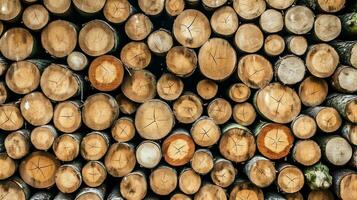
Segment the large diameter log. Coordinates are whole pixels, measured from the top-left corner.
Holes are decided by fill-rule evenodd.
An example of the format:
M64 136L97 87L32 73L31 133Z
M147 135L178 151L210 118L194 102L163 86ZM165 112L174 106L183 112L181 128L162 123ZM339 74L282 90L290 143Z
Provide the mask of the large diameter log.
M273 35L269 35L265 38L264 45L264 50L267 55L272 56L277 56L283 53L285 49L285 43L284 38L277 34L271 34Z
M35 188L46 188L50 187L55 184L55 174L61 163L51 154L46 152L38 151L32 153L21 161L19 168L19 172L22 179L29 185Z
M211 17L210 22L212 29L216 34L224 36L231 36L235 33L238 28L239 24L239 20L237 14L233 8L229 6L224 6L220 8L219 8L215 11Z
M198 119L202 114L203 110L203 106L201 101L199 97L193 93L186 93L179 97L173 104L173 110L175 117L179 122L187 124L192 123Z
M0 14L0 20L9 21L17 20L16 19L19 15L20 17L20 15L22 8L21 1L19 0L15 0L11 1L1 1L0 4L1 9L2 7Z
M75 159L79 154L80 150L80 142L82 137L79 132L75 134L63 134L58 137L54 140L52 148L54 153L57 158L58 159L62 161L71 161Z
M170 73L164 73L159 79L157 82L156 87L157 92L160 97L161 98L168 101L176 100L181 94L182 93L184 88L184 84L182 80L178 77Z
M149 100L154 98L156 95L156 79L154 75L149 71L145 70L136 70L131 73L131 76L126 76L122 84L121 85L121 90L126 97L135 102L139 103L143 103Z
M75 71L80 71L86 68L88 64L88 60L85 54L79 51L73 51L68 55L66 60L69 68Z
M287 37L285 42L288 50L289 51L294 54L298 56L301 56L307 51L308 45L307 39L304 36L295 35Z
M152 171L149 178L150 182L150 187L154 193L158 194L159 195L167 195L171 193L176 188L177 184L178 177L177 176L177 172L173 168L166 166L160 166Z
M276 10L272 9L267 9L269 10L264 11L261 16L260 15L259 22L260 26L264 32L269 33L274 33L278 32L282 30L284 26L284 22L282 13Z
M288 9L285 14L285 18L284 20L286 29L290 32L295 34L299 34L299 35L308 33L313 27L314 25L314 13L308 8L304 6L295 6Z
M101 185L105 180L107 176L107 171L103 163L99 161L89 161L82 167L81 174L83 181L87 186L92 187L97 187Z
M45 7L46 7L48 11L55 15L63 16L68 15L71 9L71 0L43 0L43 3Z
M357 69L349 66L342 66L338 67L332 77L332 87L341 92L348 93L353 93L357 92Z
M147 140L142 142L137 146L136 151L136 157L138 164L140 164L141 167L148 168L153 168L158 165L162 157L162 154L160 145L153 141Z
M159 15L163 10L165 5L165 0L156 0L150 1L142 0L138 0L138 4L140 8L146 15L155 16Z
M184 193L190 195L194 194L200 189L201 183L201 179L200 175L196 173L193 169L189 168L186 168L182 170L179 176L179 180L178 181L180 190Z
M175 121L172 111L169 105L162 101L157 99L154 99L144 102L138 109L135 116L135 126L140 136L146 139L158 140L166 136L170 132L174 125Z
M344 64L350 65L356 68L357 68L357 41L335 41L331 43L331 44L339 54L340 56L340 61Z
M199 68L202 74L206 77L216 81L223 80L229 77L234 71L236 67L237 63L237 56L235 51L228 41L220 38L212 38L203 44L204 45L200 48L198 56Z
M332 107L323 107L319 106L317 107L312 107L306 110L305 113L310 116L314 118L320 130L324 132L329 133L333 132L339 129L342 123L342 120L340 115L336 109Z
M3 56L8 59L14 61L19 61L23 60L27 58L33 54L35 50L35 42L33 37L30 32L26 29L22 28L11 28L6 31L2 36L0 40L0 50Z
M342 126L341 131L341 135L351 143L351 144L356 145L357 145L357 125L350 123L346 123Z
M334 191L339 198L346 200L353 200L357 198L357 194L355 191L355 187L357 183L357 173L354 171L347 169L341 169L334 172L333 176L334 178L333 183L333 187Z
M120 183L120 192L125 199L129 199L136 200L142 199L146 196L147 192L147 181L144 173L143 173L139 171L134 171L136 172L129 173L128 175L124 176Z
M193 170L199 174L202 175L204 175L208 173L213 169L214 163L214 159L212 153L207 149L200 149L196 151L193 156L190 163Z
M28 200L30 197L30 189L28 185L20 178L16 177L13 177L9 179L0 183L0 192L2 200Z
M220 140L219 147L220 153L227 159L234 162L243 162L253 157L255 153L256 149L256 145L254 137L250 130L238 124L230 124L226 126L222 129L223 134Z
M80 186L82 182L81 170L81 166L82 167L80 162L74 162L72 163L64 164L59 167L55 175L55 182L57 187L61 192L66 193L71 193L77 190Z
M186 47L182 46L177 46L170 49L166 56L166 61L167 69L174 74L181 77L185 77L189 76L193 73L196 68L198 60L197 56L195 51Z
M335 49L331 46L327 44L323 43L311 45L307 53L305 61L306 63L307 68L310 72L313 75L320 78L326 78L331 76L334 72L339 62L339 56ZM323 66L325 67L320 67Z
M225 188L231 185L234 181L236 177L237 171L235 167L233 165L231 161L223 159L217 158L215 161L214 166L210 174L210 176L212 180L213 183L223 188Z
M122 177L130 173L134 169L136 162L135 154L135 150L133 146L129 144L125 143L116 143L112 145L111 145L105 157L104 162L106 168L108 173L113 176L116 177Z
M1 153L0 154L0 180L4 180L10 177L16 172L17 168L17 163L5 152ZM1 188L0 190L1 192Z
M25 26L32 30L39 30L43 28L48 23L49 19L49 13L43 5L39 4L35 4L26 8L23 13L22 18L23 23L24 21Z
M255 156L247 162L247 163L244 167L244 173L248 176L249 180L257 186L261 188L267 187L268 186L272 184L276 178L276 170L274 164L269 160L261 156Z
M251 23L240 25L236 33L234 38L234 42L237 48L241 51L247 53L254 53L261 49L263 47L264 41L264 36L262 32L259 27Z
M91 132L87 134L82 138L80 148L80 152L83 158L87 160L100 160L106 153L109 147L110 137L106 134L102 132L98 132L94 131L96 132Z
M272 83L267 86L257 91L254 97L254 104L258 112L264 117L277 123L288 123L292 121L300 112L301 108L301 103L299 98L295 91L291 88L280 84L281 83Z
M233 7L237 13L242 19L247 20L251 20L256 18L260 16L266 9L266 2L263 0L252 1L248 0L233 0Z
M283 10L288 8L296 1L294 0L283 0L285 1L277 0L266 0L267 4L271 7L276 9Z
M269 123L261 121L255 125L253 132L257 139L257 146L260 153L264 156L270 159L276 160L285 157L289 154L291 148L292 148L294 141L294 137L291 132L290 128L284 125L276 123Z
M171 32L165 29L159 29L153 32L148 36L147 43L151 51L157 55L164 55L172 48L173 44L173 39L171 35Z
M299 87L299 96L302 103L306 106L313 107L313 106L317 106L323 103L327 97L329 88L327 83L326 80L313 76L309 76L309 77L302 81Z
M345 7L345 5L346 1L344 0L331 1L317 0L303 0L302 2L314 10L319 10L325 12L334 13L339 11Z
M332 94L327 97L326 105L334 107L339 113L342 116L349 121L353 123L357 123L357 96L355 95L340 94L336 93L337 94Z
M293 160L305 166L310 166L316 164L321 158L321 150L318 144L313 140L300 140L295 143L292 153Z
M342 166L348 163L352 156L352 148L350 144L348 143L346 139L337 135L330 135L332 136L327 136L320 138L319 139L319 144L323 153L323 156L327 161L336 166Z
M117 118L119 114L119 109L117 102L113 97L108 94L104 93L97 93L88 97L84 103L84 105L82 109L82 115L83 123L88 127L94 130L103 130L110 127Z
M103 9L103 13L106 19L110 22L116 24L120 24L127 20L132 13L133 13L134 9L128 0L107 0Z
M126 117L121 117L114 122L111 129L111 136L118 142L125 142L129 141L134 137L136 132L134 122L132 118Z
M29 131L24 129L25 130L19 130L11 133L6 136L4 143L6 151L9 156L10 157L14 159L20 159L27 155L30 151L30 146L31 146L30 142L30 138Z
M172 17L178 16L178 15L182 13L185 8L185 0L166 0L165 3L165 10L168 15Z
M229 200L242 199L246 198L244 197L249 197L253 199L260 200L264 200L264 194L262 190L258 187L252 183L248 181L244 180L237 180L235 184L234 182L234 186L230 193L230 197Z
M149 17L142 13L138 13L133 15L126 21L125 26L125 32L128 37L132 40L137 41L143 40L150 34L153 29L153 25Z
M53 126L49 125L42 125L44 126L40 126L33 129L30 136L31 142L34 147L39 150L43 150L45 151L51 148L53 143L55 139L58 135L57 131Z
M80 31L78 41L79 41L79 45L83 52L91 56L98 56L103 55L116 49L119 42L118 36L116 32L110 25L105 22L101 20L96 19L86 23Z
M209 147L217 143L221 135L221 131L220 127L216 124L212 118L206 116L202 116L193 123L192 127L190 131L193 139L197 145L204 147Z
M175 37L180 44L186 47L191 48L196 48L200 47L210 38L211 32L210 24L207 18L204 14L197 10L187 9L182 12L175 20L173 26L173 32Z
M306 68L303 60L300 58L294 55L288 55L279 59L275 64L275 75L279 81L283 83L285 85L293 85L303 80L303 79L305 75Z
M12 104L4 104L0 105L0 129L3 130L9 131L13 131L17 130L22 127L24 123L24 119L22 115L21 114L20 110L17 105L10 103Z
M82 106L80 102L76 101L65 101L57 104L55 108L54 107L53 120L54 126L59 130L65 133L72 133L76 131L81 126L82 122L81 111L80 107Z
M122 61L127 68L137 70L146 68L149 65L151 61L151 53L149 47L143 42L128 42L122 49L120 53L120 57Z
M302 171L297 167L293 165L282 163L278 168L277 184L280 190L286 193L294 193L300 191L304 185L304 175Z
M105 185L102 185L94 188L90 187L84 187L81 189L79 191L76 196L74 200L86 200L90 199L97 200L105 200L105 195L106 189Z
M291 129L295 137L302 139L306 139L310 138L315 135L317 129L317 125L314 119L308 115L300 114L291 122Z
M26 121L35 126L39 126L44 125L48 123L52 120L53 114L53 107L49 99L44 95L40 92L33 92L28 94L21 99L20 108L22 116L24 117Z
M314 35L320 40L324 42L328 42L333 40L339 36L341 32L341 22L339 18L337 16L328 14L322 14L317 16L315 21L314 24Z
M79 12L79 13L85 15L83 16L90 15L97 13L102 10L106 1L104 0L93 1L91 0L74 0L72 1L75 7Z
M256 112L252 104L248 102L243 102L245 103L240 103L235 105L233 108L233 113L232 115L235 122L244 126L248 126L252 124L253 124L256 118L257 117Z
M324 190L311 190L308 195L308 200L322 200L320 199L329 200L335 200L335 198L333 194L330 190L326 189Z
M306 179L306 183L307 183L311 190L326 189L328 189L332 184L332 177L329 172L329 168L325 165L321 163L320 163L308 168L307 167L304 171L304 174Z

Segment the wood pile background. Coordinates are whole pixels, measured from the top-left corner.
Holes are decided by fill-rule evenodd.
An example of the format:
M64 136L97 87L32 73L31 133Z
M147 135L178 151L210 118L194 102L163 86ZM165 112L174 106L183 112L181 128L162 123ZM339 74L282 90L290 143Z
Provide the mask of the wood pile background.
M152 200L159 199L182 200L330 200L334 199L357 200L357 1L351 0L71 0L0 0L0 200L105 200Z

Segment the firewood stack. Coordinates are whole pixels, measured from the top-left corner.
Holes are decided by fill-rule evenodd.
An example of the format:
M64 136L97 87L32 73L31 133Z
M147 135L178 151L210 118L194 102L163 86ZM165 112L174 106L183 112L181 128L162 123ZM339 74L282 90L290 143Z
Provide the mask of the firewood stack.
M0 200L7 200L142 200L285 200L357 200L357 1L352 0L69 0L0 0Z

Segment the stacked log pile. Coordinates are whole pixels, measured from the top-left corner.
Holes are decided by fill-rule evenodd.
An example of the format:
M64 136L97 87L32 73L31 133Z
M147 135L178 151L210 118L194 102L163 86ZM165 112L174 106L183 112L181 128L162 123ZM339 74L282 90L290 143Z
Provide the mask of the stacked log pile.
M182 200L331 200L336 199L357 200L357 3L353 0L96 0L0 0L0 200L125 200L155 200L159 199Z

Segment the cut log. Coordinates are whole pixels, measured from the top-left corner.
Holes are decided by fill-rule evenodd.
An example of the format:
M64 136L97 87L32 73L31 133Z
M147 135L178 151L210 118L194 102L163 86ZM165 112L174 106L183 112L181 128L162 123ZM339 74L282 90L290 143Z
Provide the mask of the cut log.
M86 55L79 51L72 51L67 57L67 63L69 68L75 71L79 71L83 70L87 67L88 63L88 59L87 59Z
M144 173L143 173L139 171L135 171L123 177L123 178L120 183L120 192L125 199L130 199L135 200L144 199L147 193L147 181Z
M156 16L160 14L163 10L165 5L165 0L154 0L150 1L144 0L138 0L138 4L141 10L147 15L152 16Z
M161 98L168 101L176 100L181 94L182 93L184 88L184 84L182 80L178 77L170 73L164 73L159 79L157 82L156 87L157 92L160 97Z
M125 32L128 37L132 40L137 41L143 40L151 33L153 29L153 25L151 21L150 22L150 18L145 15L141 13L137 13L129 17L125 24Z
M248 102L243 102L245 103L240 103L236 104L233 108L233 118L235 122L244 126L248 126L252 124L255 120L257 116L256 113L256 112L252 104Z
M261 49L263 47L264 41L264 36L262 32L259 28L259 27L253 24L249 23L250 24L244 24L240 26L239 27L236 33L234 38L234 42L237 48L241 51L245 53L254 53Z
M84 103L84 105L82 109L82 115L83 123L88 127L94 130L103 130L109 128L118 117L119 113L119 107L116 101L113 97L108 94L104 93L96 93L96 94L89 96Z
M7 103L9 104L4 104L0 105L0 128L1 130L10 131L14 131L19 129L23 126L24 122L24 120L21 114L20 110L17 105L12 103Z
M238 28L239 24L239 20L237 14L233 8L229 6L224 6L220 8L219 8L215 11L211 17L210 22L213 31L217 34L223 36L231 36L235 33Z
M256 18L260 16L266 9L266 2L263 0L252 1L248 0L233 0L233 7L237 13L242 19L247 20L251 20Z
M228 41L220 38L212 38L205 42L199 51L198 58L200 72L206 77L213 80L220 81L228 78L234 71L236 67L237 63L237 56L235 51Z
M0 182L0 192L2 199L3 200L15 200L13 199L20 200L26 200L30 198L30 189L26 183L20 178L16 177L12 177L12 178L6 180L2 182Z
M28 6L24 11L22 15L22 20L25 26L30 29L35 31L38 30L42 29L48 23L49 19L49 13L43 5L39 4L33 4L35 5Z
M303 36L294 35L292 36L287 37L285 42L286 44L287 49L292 53L298 56L300 56L304 55L308 48L308 44L307 39Z
M14 0L12 1L2 1L0 4L1 9L2 7L0 14L0 20L8 21L12 21L17 20L15 19L21 15L22 6L20 0Z
M308 200L322 200L320 199L327 200L335 200L335 198L331 191L327 189L325 190L311 190L309 194L308 195Z
M219 150L222 156L230 161L238 163L247 161L254 156L256 150L256 146L255 139L253 135L250 130L245 127L238 124L229 124L224 127L222 131L223 133L220 140L219 146Z
M91 187L84 187L81 189L79 191L76 196L74 200L86 200L90 199L95 200L105 200L105 195L106 187L103 185L101 185L101 186L93 188Z
M208 116L213 119L214 122L219 125L226 123L231 117L232 115L232 108L230 103L226 100L222 98L217 98L213 100L208 104L207 109Z
M4 104L8 98L8 90L5 83L4 82L0 82L0 104Z
M207 183L208 184L203 185L197 193L195 194L194 199L195 200L226 200L228 199L226 193L224 189L216 185Z
M192 198L191 197L181 193L177 193L173 195L172 195L170 199L171 200L192 200Z
M119 40L118 36L115 30L108 24L104 21L96 19L88 22L89 23L84 24L83 28L81 29L79 34L78 41L80 47L83 52L90 56L99 56L116 50ZM87 0L85 2L92 2ZM97 2L97 4L99 3L101 2ZM78 1L80 0L75 0Z
M134 137L136 132L135 128L134 121L132 118L126 117L121 117L113 123L113 125L111 129L111 134L114 140L115 140L118 142L125 142L129 141Z
M138 103L143 103L154 98L156 95L156 79L154 75L149 71L145 70L136 70L138 71L133 71L130 76L126 76L123 83L121 85L121 90L124 94L127 97L131 100Z
M101 161L88 161L83 167L81 171L83 182L90 187L97 187L101 185L105 180L107 176L107 171L104 165Z
M152 52L158 55L162 55L166 54L172 47L173 45L173 39L170 32L168 30L164 29L159 29L153 32L148 36L147 43L149 47ZM144 1L146 0L141 0Z
M158 165L162 157L162 154L160 145L153 141L147 140L142 142L137 146L136 151L136 158L139 165L145 168L153 168Z
M325 100L327 96L329 88L327 82L323 79L318 78L313 76L309 76L303 81L301 83L299 87L299 96L303 104L310 107L317 106L323 103Z
M202 79L197 83L196 88L197 93L202 99L207 100L211 99L216 96L216 95L218 91L218 84L213 81L209 79Z
M215 123L213 119L206 116L202 116L201 118L197 119L195 123L192 126L191 131L190 129L191 135L196 144L203 147L209 147L217 143L220 137L221 133L219 126Z
M357 68L357 41L333 41L331 44L339 54L340 58L340 61L343 63L354 67Z
M24 181L29 185L35 188L46 188L50 187L55 184L55 174L61 163L51 154L46 152L38 151L32 153L22 160L19 168L19 172L22 179Z
M72 133L76 131L76 130L80 128L82 120L81 115L81 103L77 101L65 101L57 104L54 110L53 119L54 126L59 130L65 133Z
M0 57L0 76L4 74L8 71L9 64L7 60L1 56ZM1 37L1 33L0 35Z
M303 0L302 2L314 10L320 10L320 11L332 13L337 12L344 8L345 6L346 1L344 0L329 1L321 0Z
M74 162L72 163L64 164L59 167L55 175L55 182L57 187L61 192L66 193L71 193L77 190L80 186L82 182L81 170L81 166L82 167L80 162Z
M316 132L317 128L317 123L316 125L315 119L309 116L304 114L300 114L293 120L290 127L295 137L299 138L300 139L308 139L314 136Z
M65 16L69 14L71 10L71 0L43 0L43 3L45 7L46 7L48 11L55 15L61 16Z
M285 27L288 31L294 34L298 34L299 35L308 33L313 28L314 24L314 13L308 8L304 6L293 6L287 10L284 17Z
M33 129L30 136L31 142L34 147L39 150L43 150L45 151L49 150L52 146L55 139L58 135L57 131L53 126L49 125L42 125L44 126L40 126Z
M200 189L201 185L201 179L200 175L196 173L193 169L189 168L186 168L182 170L179 176L179 180L178 181L180 190L184 193L188 195L192 195L194 194Z
M164 137L170 132L174 125L175 121L172 111L169 105L162 101L157 99L153 99L145 102L139 107L136 113L135 118L135 127L142 138L156 140L161 139Z
M291 88L280 84L281 83L272 83L267 86L257 91L254 97L254 101L253 101L257 111L264 117L277 123L288 123L292 121L300 112L301 108L301 103L299 98L295 91Z
M334 185L333 183L334 189L333 187L334 191L339 198L346 200L352 200L357 198L357 194L353 191L355 191L355 186L357 183L357 173L354 171L347 169L341 169L336 171L333 175L334 179Z
M0 40L0 50L3 56L8 59L14 61L20 61L25 59L29 57L33 54L34 54L36 44L35 43L34 38L28 30L23 28L10 28L3 34Z
M216 9L222 6L227 3L227 0L202 0L202 4L203 6L206 10L211 11Z
M159 195L167 195L174 191L177 185L178 178L177 176L177 172L173 168L166 166L160 166L152 171L149 178L150 182L150 187L154 193L158 194Z
M177 16L182 13L185 7L185 0L166 0L165 3L165 8L166 12L169 16L173 17Z
M250 182L245 180L238 180L234 185L233 189L231 190L230 197L229 199L232 200L239 199L243 199L247 197L249 197L256 200L264 200L264 194L262 190L258 187Z
M173 104L173 112L177 121L187 124L192 123L195 121L202 115L203 109L202 103L199 97L193 93L185 93L176 100Z
M251 88L255 89L262 88L269 84L273 77L273 70L272 65L269 60L258 54L251 54L243 57L239 60L238 67L238 71L237 69L239 79L246 85Z
M333 40L337 38L340 35L341 31L341 22L339 18L337 16L329 14L322 14L317 16L315 21L314 24L314 34L316 38L324 42L328 42Z
M285 49L285 42L283 38L279 35L275 34L271 34L273 35L269 35L265 38L264 45L264 50L267 55L272 56L277 56L283 53Z
M232 101L239 103L242 103L248 100L251 94L251 92L250 88L246 85L242 83L235 83L230 86L228 91L228 95Z
M331 76L334 72L339 62L339 56L336 51L333 47L327 44L323 43L319 44L311 45L307 53L306 60L305 58L306 65L311 74L317 77L322 78L326 78ZM323 66L325 67L320 67Z
M3 152L4 153L0 153L0 180L4 180L12 176L17 170L17 164L7 153ZM1 188L1 185L0 187ZM1 192L1 189L0 190Z
M181 46L177 46L172 48L171 48L166 56L166 61L167 69L174 74L181 77L186 77L191 75L195 70L197 65L198 59L196 54L194 50Z
M27 155L30 151L30 145L31 147L30 139L30 135L28 131L29 130L22 129L24 130L19 130L11 133L6 136L4 143L6 151L9 157L13 158L14 159L20 159Z
M284 22L282 13L274 9L268 9L262 13L259 19L259 23L262 30L267 33L274 33L279 32L283 29L284 25Z
M129 115L134 113L137 109L138 105L137 103L132 101L126 97L123 93L121 93L117 95L116 98L120 111L120 113L127 114Z
M105 157L104 162L106 168L108 173L113 176L116 177L122 177L128 174L133 171L134 168L136 163L135 152L134 148L132 145L125 143L115 143L110 146L110 147Z
M294 55L288 55L281 58L275 63L274 70L276 78L285 85L293 85L303 80L303 79L305 75L306 68L303 60L300 58Z
M306 110L305 113L314 118L320 130L324 132L329 133L336 131L341 127L342 121L341 117L335 108L331 107L323 107L319 106L317 107L312 107Z
M122 49L120 53L120 57L126 67L130 69L138 70L146 68L150 63L151 61L151 53L149 47L143 42L129 42L129 43L125 45Z
M323 153L323 156L327 161L336 166L342 166L348 163L352 156L352 148L350 144L348 143L346 139L337 135L333 135L331 136L327 136L320 138L319 139L319 144Z
M233 165L231 161L219 158L215 160L214 166L210 174L211 179L214 184L219 186L223 188L225 188L229 186L234 182L237 172L236 168Z
M357 125L350 123L346 123L342 126L341 130L341 134L344 138L348 140L350 144L357 145Z
M107 20L112 23L116 24L120 24L125 22L134 11L134 9L128 0L107 0L103 9L103 13L106 19Z
M48 191L39 191L35 193L30 197L30 199L28 200L52 200L54 198L54 194Z
M353 123L357 123L357 96L355 95L339 94L335 93L337 94L332 94L327 97L326 105L334 107L340 114L342 116L349 121Z
M49 99L46 97L40 92L33 92L28 94L21 99L20 108L22 116L24 117L26 121L35 126L39 126L44 125L48 123L52 120L53 114L53 107Z
M338 91L348 93L353 93L357 92L357 69L352 67L346 66L341 66L337 68L333 76L332 77L332 86Z
M209 150L207 149L198 149L194 154L191 160L191 166L194 171L201 175L204 175L208 173L213 169L214 163L213 156Z
M107 200L124 200L124 199L120 193L119 187L113 187L113 189L109 194L107 198Z
M257 139L257 146L260 153L264 156L270 159L275 160L285 157L289 154L290 150L293 146L294 141L294 137L291 132L290 128L284 125L276 123L272 123L260 121L255 126L253 132Z
M56 138L55 139L52 147L53 151L57 158L58 159L62 161L71 161L75 159L79 154L80 150L80 144L82 137L79 132L75 134L63 134Z
M74 0L72 1L75 7L79 12L79 13L84 15L85 16L92 15L101 11L104 6L104 5L106 1L104 0L93 1L91 0Z
M200 47L210 38L211 32L210 24L206 16L200 11L191 9L184 10L180 15L179 14L176 18L173 25L173 32L176 39L180 44L186 47L191 48L196 48Z
M284 163L277 167L279 168L278 169L277 184L280 190L286 193L294 193L300 191L304 185L304 175L302 171L297 167L289 164Z
M72 200L73 198L72 194L67 194L59 192L54 198L53 200Z
M306 181L311 190L328 189L332 184L332 177L329 172L329 168L325 165L321 163L320 163L305 169L304 173L306 178Z
M272 184L276 178L276 170L274 164L269 160L261 156L255 156L251 159L250 159L244 167L244 173L248 176L249 180L257 186L261 188L263 188L268 186Z
M81 141L80 150L81 155L84 159L89 160L100 160L106 153L110 145L110 138L106 133L100 132L98 132L94 131L96 132L91 132L85 135Z
M277 0L266 0L267 4L271 7L276 9L283 10L288 8L296 1L294 0L283 0L285 1Z

